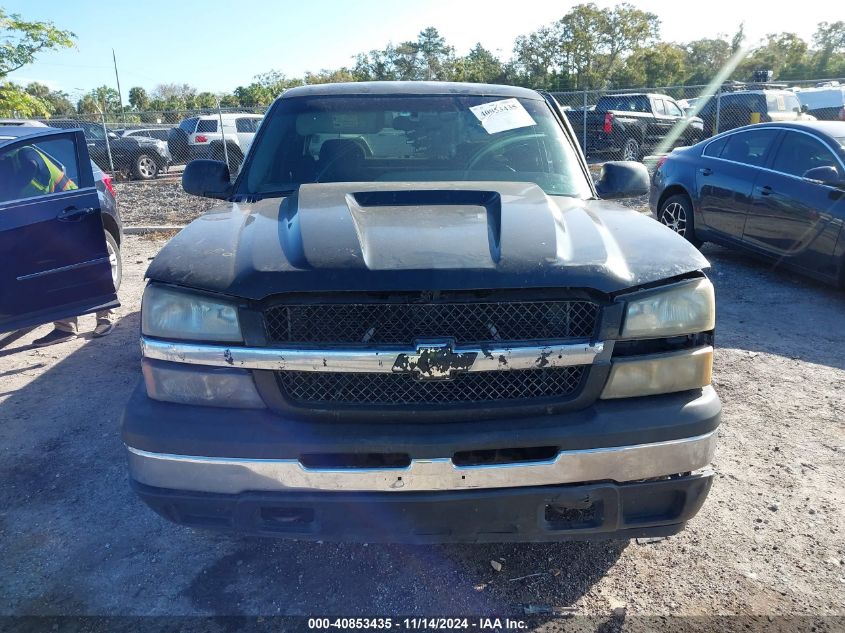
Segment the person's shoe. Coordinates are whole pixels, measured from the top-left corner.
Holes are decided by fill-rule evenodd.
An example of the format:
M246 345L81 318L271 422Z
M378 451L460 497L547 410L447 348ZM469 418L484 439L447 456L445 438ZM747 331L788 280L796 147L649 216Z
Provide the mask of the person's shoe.
M56 329L55 329L46 335L33 341L32 345L36 347L42 347L65 342L70 341L76 338L77 334Z
M98 321L93 332L93 337L103 337L109 334L114 328L114 324L109 321Z

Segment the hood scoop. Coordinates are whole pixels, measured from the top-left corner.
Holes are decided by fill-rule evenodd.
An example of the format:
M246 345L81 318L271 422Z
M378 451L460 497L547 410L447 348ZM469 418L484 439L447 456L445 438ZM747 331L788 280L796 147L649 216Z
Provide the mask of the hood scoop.
M492 191L488 183L333 183L301 186L297 202L304 258L314 267L332 267L353 257L370 270L494 269L499 265L503 251L503 235L529 241L533 238L516 228L521 221L554 224L548 198L537 185L519 183L496 183L497 190L503 184L505 190ZM553 256L556 248L546 240L527 245L535 255L545 249ZM535 239L550 233L540 230L534 233ZM338 246L330 252L324 246L332 242Z
M500 257L501 201L498 193L486 191L409 190L405 191L365 192L346 194L345 199L353 220L365 263L370 270L433 269L452 268L494 268Z

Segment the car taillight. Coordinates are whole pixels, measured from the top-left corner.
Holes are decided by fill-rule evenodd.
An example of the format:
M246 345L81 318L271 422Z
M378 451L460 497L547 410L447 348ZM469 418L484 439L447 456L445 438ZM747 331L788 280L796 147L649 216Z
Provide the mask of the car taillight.
M668 155L663 155L665 156L660 157L657 162L656 165L656 170L658 170L663 166L666 161L668 157Z
M104 185L111 195L116 198L116 193L113 187L112 176L108 174L103 174L102 180Z
M612 113L609 112L605 114L603 128L603 132L606 134L610 134L612 131L613 121L614 117Z
M202 135L197 135L196 138L196 142L199 143L204 143L208 142L208 138L206 136Z

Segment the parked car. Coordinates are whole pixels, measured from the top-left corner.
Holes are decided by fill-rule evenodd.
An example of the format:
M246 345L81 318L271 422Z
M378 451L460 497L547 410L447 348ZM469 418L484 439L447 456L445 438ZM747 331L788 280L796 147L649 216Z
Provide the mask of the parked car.
M658 163L650 193L651 208L659 220L697 246L705 239L769 258L775 265L791 268L831 283L845 284L845 160L845 123L841 122L757 124L728 132L689 148L677 150Z
M704 469L713 455L721 404L710 383L715 307L705 258L685 240L639 213L603 199L646 194L649 174L641 163L607 163L595 187L567 120L550 95L523 88L440 82L378 82L306 86L289 90L273 104L234 184L224 162L196 159L185 168L182 187L189 193L227 201L187 226L161 250L148 269L141 313L143 376L124 411L122 438L128 449L130 480L143 501L175 523L291 538L381 541L550 541L598 535L624 538L675 533L700 509L714 476Z
M205 115L184 119L177 127L170 130L168 141L170 151L177 163L185 163L197 158L213 158L219 160L224 158L223 141L225 137L230 168L233 174L241 163L253 140L264 115L241 113L225 113L221 114ZM221 117L223 129L219 129Z
M0 119L0 126L6 127L11 126L18 127L22 126L27 127L47 127L47 125L39 121L27 119Z
M767 122L812 121L814 117L804 112L796 94L785 89L760 88L727 92L708 98L697 115L704 121L704 129L708 136L747 125Z
M813 116L818 120L828 120L845 121L845 86L841 86L837 84L823 87L801 89L795 93L804 109L805 108L808 114Z
M160 127L158 128L150 128L128 129L118 131L118 135L122 137L130 137L137 136L155 139L157 140L167 142L171 128L169 127Z
M66 131L44 127L9 127L0 128L0 274L0 332L7 332L60 319L118 306L115 287L120 281L120 257L121 225L109 179L92 168L84 135L79 131ZM12 181L12 163L4 161L20 148L34 148L60 167L75 188L23 198Z
M612 160L640 160L660 146L673 128L682 123L686 125L671 146L693 144L704 137L702 120L696 117L689 118L675 100L668 96L659 94L631 93L605 95L598 100L593 111L586 113L586 144L585 153L590 157L597 157ZM581 110L565 112L574 129L576 136L583 145L585 112Z
M153 179L161 173L165 173L173 162L166 142L158 139L142 136L119 137L115 132L104 130L102 124L75 120L58 120L50 119L49 124L54 127L65 129L78 128L82 129L88 142L89 153L94 161L102 168L110 169L112 162L116 171L126 172L136 179L145 180ZM107 134L109 139L108 148L106 142ZM111 163L109 156L109 150L111 154Z

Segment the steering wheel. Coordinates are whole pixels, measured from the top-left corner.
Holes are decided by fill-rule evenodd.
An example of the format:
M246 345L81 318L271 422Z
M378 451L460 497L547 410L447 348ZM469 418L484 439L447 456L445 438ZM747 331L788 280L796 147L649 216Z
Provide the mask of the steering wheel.
M523 134L502 139L484 147L471 157L468 162L466 170L470 171L484 158L493 152L501 150L513 144L543 137L543 134L535 133L531 134Z

